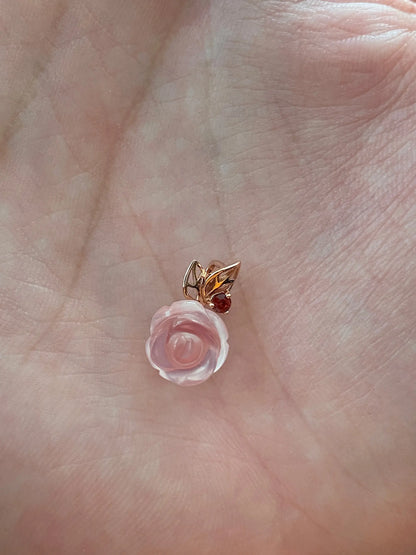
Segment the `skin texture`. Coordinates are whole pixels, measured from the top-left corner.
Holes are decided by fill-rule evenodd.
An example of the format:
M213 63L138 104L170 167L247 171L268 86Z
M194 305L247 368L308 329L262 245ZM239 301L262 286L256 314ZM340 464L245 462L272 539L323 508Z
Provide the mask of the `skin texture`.
M414 555L416 551L416 64L416 8L409 0L363 2L248 0L211 1L158 0L0 1L0 552L6 554L141 554ZM204 385L182 389L160 379L145 358L144 347L151 316L160 306L181 298L181 277L193 257L206 264L213 258L243 262L230 313L224 317L230 334L230 355L224 367Z

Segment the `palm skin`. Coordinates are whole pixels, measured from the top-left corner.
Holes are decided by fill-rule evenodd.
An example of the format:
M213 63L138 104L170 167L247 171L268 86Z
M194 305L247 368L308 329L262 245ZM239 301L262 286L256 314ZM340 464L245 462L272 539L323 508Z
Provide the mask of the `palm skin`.
M416 552L416 364L415 155L416 11L407 0L378 3L301 2L264 0L209 2L112 0L1 2L0 190L1 554L144 554L411 555ZM230 355L223 369L203 385L181 389L160 379L145 359L144 346L152 313L160 306L181 298L181 278L193 257L205 264L212 258L243 262L230 314L224 317L230 334Z

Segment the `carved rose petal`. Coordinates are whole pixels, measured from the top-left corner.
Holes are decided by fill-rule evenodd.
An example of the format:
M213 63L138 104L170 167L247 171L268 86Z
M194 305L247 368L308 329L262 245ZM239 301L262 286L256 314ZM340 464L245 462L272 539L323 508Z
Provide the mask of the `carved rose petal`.
M199 384L206 380L223 365L228 353L228 334L225 324L219 316L206 308L199 302L192 300L181 300L160 308L153 316L150 328L150 336L146 342L146 354L152 366L157 369L162 377L179 385L187 386Z

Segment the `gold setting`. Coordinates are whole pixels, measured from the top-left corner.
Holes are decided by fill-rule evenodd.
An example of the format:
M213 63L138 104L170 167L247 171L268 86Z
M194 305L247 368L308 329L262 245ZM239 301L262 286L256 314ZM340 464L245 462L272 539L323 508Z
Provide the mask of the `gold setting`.
M232 297L230 291L239 273L241 262L238 261L233 264L226 266L221 262L213 259L205 269L197 260L193 260L185 273L183 281L183 293L185 298L198 301L213 310L214 306L212 299L217 293L224 293L228 298ZM197 290L195 296L190 295L189 289Z

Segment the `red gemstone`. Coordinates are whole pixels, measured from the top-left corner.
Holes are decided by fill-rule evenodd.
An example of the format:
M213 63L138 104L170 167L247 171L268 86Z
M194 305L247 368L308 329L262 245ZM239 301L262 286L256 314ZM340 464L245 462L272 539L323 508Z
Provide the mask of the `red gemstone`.
M211 301L213 304L213 310L218 313L223 313L228 312L231 306L231 298L226 296L225 293L217 293L212 297Z

